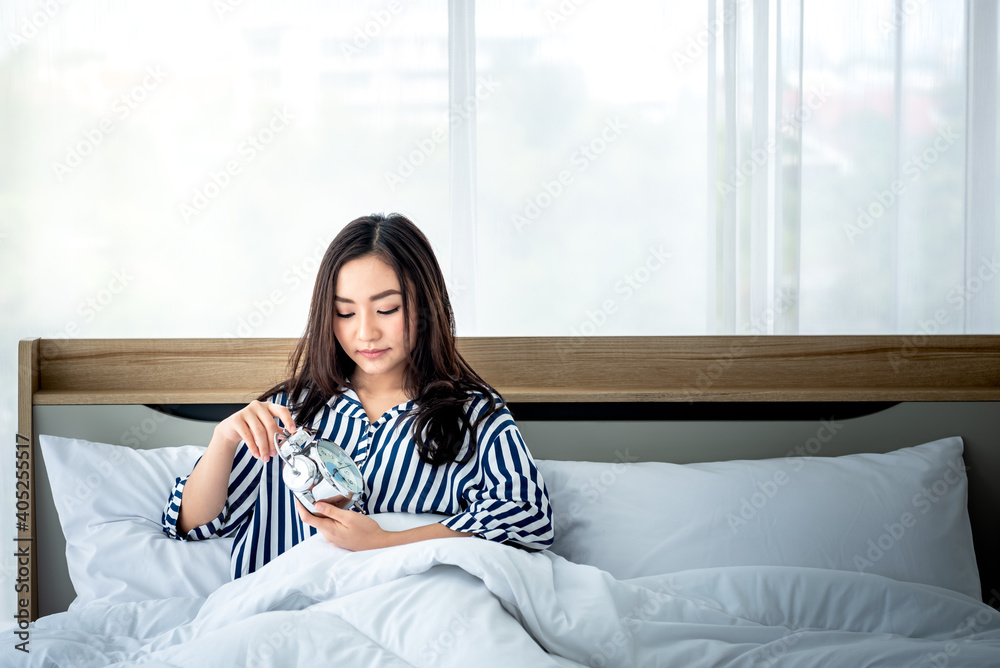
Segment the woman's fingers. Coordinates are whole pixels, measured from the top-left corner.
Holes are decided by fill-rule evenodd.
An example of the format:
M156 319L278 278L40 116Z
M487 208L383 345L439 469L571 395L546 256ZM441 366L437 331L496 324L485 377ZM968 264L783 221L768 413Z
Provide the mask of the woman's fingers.
M273 418L277 417L281 422L289 433L294 433L297 429L295 425L289 409L285 406L268 402L262 402L256 401L254 405L261 423L266 428L267 434L267 450L271 456L277 456L277 449L274 442L274 435L281 432L281 428L277 426Z
M258 451L252 434L243 422L233 427L240 439L245 442L249 451L254 458L260 458L260 454Z
M268 416L265 423L268 425L269 435L269 445L272 457L277 455L277 449L274 443L274 434L280 433L280 429L276 424L273 418L277 417L281 422L289 433L293 433L297 430L290 412L286 406L268 402L263 405L268 412Z
M319 503L326 503L337 507L343 509L351 501L347 496L338 494L332 497L327 498L319 500Z
M276 430L268 412L264 409L251 404L248 408L248 413L245 418L248 427L252 434L254 442L262 460L267 462L272 454L271 434ZM266 415L259 414L262 410ZM267 425L264 420L272 424Z
M234 434L245 442L252 456L266 462L272 457L277 455L277 449L274 442L274 436L282 431L273 418L278 418L290 433L297 431L290 411L286 406L255 400L228 418L220 425L230 434Z
M270 413L272 415L279 418L289 433L294 433L297 429L289 409L285 406L268 402L263 404Z

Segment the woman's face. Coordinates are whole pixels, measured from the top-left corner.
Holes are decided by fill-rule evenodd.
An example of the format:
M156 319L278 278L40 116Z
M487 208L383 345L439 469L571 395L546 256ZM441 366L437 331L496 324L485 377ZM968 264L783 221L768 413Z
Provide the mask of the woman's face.
M404 369L413 345L415 328L411 322L409 349L405 343L405 324L403 315L401 286L394 270L379 258L371 255L349 261L340 267L335 286L335 306L334 333L342 348L357 366L352 380L356 386L364 386L370 381L376 381L381 387L387 381L402 387Z

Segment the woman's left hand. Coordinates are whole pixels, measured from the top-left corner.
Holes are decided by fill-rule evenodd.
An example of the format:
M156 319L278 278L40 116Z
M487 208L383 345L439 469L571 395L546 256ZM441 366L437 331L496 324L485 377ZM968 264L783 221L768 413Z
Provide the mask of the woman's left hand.
M342 509L330 503L318 502L314 504L317 514L311 513L296 499L296 506L300 517L304 523L315 528L332 544L351 551L361 551L389 546L388 533L381 528L375 520L357 512Z

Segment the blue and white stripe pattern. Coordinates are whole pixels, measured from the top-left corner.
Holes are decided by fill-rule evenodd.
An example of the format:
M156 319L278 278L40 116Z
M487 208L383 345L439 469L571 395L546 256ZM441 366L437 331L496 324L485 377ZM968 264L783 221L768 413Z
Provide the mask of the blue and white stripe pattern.
M413 400L391 408L372 424L354 390L349 388L321 409L310 426L327 439L339 444L356 462L365 480L366 488L362 505L365 513L402 512L452 515L440 523L454 530L473 533L482 538L538 550L550 546L554 536L551 511L544 483L509 411L504 407L478 425L476 454L465 463L451 462L436 466L424 462L417 454L407 413L415 407ZM178 539L195 540L235 535L230 569L234 579L253 571L317 531L299 520L292 492L285 486L280 474L281 460L276 456L266 463L254 458L242 441L233 462L225 508L217 518L182 535L178 532L177 519L187 477L177 479L161 518L165 534ZM486 408L486 400L479 395L465 404L471 421ZM269 401L287 405L287 394L280 393ZM470 446L467 436L460 459Z

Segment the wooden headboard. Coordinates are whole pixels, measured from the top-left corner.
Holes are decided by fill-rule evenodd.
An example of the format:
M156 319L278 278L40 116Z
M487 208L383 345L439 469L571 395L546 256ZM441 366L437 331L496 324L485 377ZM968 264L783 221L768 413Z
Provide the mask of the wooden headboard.
M472 366L510 402L545 405L643 403L655 409L681 403L758 402L1000 402L1000 336L691 336L687 337L480 337L459 339L459 349ZM27 514L27 529L19 530L18 549L27 552L30 618L37 618L35 534L33 406L45 405L108 404L244 404L284 377L295 339L34 339L19 342L19 409L18 458L28 462L28 500L17 508ZM979 470L970 469L970 506L979 562L1000 563L1000 540L991 524L1000 513L1000 493L992 483L1000 472L1000 445L996 440L978 452Z

